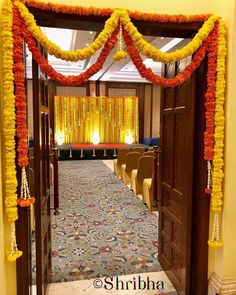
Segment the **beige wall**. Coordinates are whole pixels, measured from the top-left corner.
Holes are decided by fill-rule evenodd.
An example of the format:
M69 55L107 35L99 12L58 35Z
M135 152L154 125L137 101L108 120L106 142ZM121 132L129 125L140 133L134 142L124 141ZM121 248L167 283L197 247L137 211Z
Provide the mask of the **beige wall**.
M236 155L235 151L236 143L236 131L235 133L236 119L235 113L236 107L236 101L235 97L236 89L236 84L234 80L236 77L236 51L235 46L236 39L234 30L236 22L235 0L200 0L196 1L192 0L182 0L179 6L180 0L170 0L166 1L160 0L151 0L147 1L135 0L119 0L119 3L115 0L79 0L71 0L69 4L77 4L86 6L107 7L123 7L131 10L135 8L141 11L163 13L181 13L185 14L202 13L208 13L212 12L220 15L224 17L228 33L228 43L229 49L228 53L227 84L226 121L225 175L224 194L225 201L223 215L223 230L224 248L210 251L209 274L213 271L217 272L222 278L232 277L236 277L236 270L235 239L236 217L235 179ZM8 265L5 260L4 251L4 244L8 235L8 229L5 221L2 216L2 191L0 191L1 195L0 210L0 283L2 295L12 295L16 294L14 290L15 286L14 268L14 264ZM64 0L61 1L51 0L52 2L69 3ZM3 2L0 0L0 4Z
M160 102L161 94L160 87L155 85L147 85L149 84L145 85L145 89L144 112L144 137L159 137L160 135Z

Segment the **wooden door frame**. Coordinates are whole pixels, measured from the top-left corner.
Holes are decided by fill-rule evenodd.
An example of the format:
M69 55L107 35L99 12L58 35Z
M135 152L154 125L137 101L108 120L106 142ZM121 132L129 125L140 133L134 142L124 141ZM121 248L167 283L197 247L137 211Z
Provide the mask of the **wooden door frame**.
M191 268L191 276L190 280L191 288L191 295L207 295L208 269L208 246L207 242L208 236L209 214L209 198L207 198L204 191L206 178L206 164L203 158L203 149L204 145L203 138L205 127L205 117L204 94L206 90L206 66L201 66L197 71L197 79L201 82L197 90L196 107L195 135L194 152L194 177L193 194L192 231ZM42 26L85 30L89 31L93 31L103 30L105 20L108 18L100 16L80 16L79 20L77 15L57 13L29 7L29 9L37 21L38 25ZM133 23L141 34L147 35L173 37L190 38L196 33L202 25L202 22L192 23L155 23L144 21L134 21ZM17 260L17 295L29 295L29 280L21 281L22 273L29 273L28 266L29 259L28 255L24 255L22 258ZM21 215L23 222L17 222L17 241L20 249L27 249L29 242L29 233L26 232L26 228L23 229L25 235L22 235L22 229L27 222L28 218L27 209Z

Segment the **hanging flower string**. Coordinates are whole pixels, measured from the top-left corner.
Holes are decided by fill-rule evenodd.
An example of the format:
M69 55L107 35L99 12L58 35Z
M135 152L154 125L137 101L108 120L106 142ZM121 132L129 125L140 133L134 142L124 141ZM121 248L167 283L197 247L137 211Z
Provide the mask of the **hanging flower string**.
M12 23L13 19L12 4L10 0L4 0L2 8L2 24L3 30L1 36L3 56L3 104L3 131L5 142L4 151L5 149L5 196L4 194L6 212L9 223L10 221L11 235L9 248L6 250L7 254L7 259L9 262L13 262L22 255L22 251L18 250L15 232L15 222L18 218L17 205L17 199L16 190L17 182L16 178L15 159L15 106L13 64L13 44Z
M204 158L207 162L207 183L205 191L207 194L211 194L212 190L212 167L211 162L214 157L214 134L215 124L214 120L215 114L215 88L216 74L217 52L217 48L218 26L218 22L216 22L214 29L213 28L211 39L209 43L208 52L208 59L207 63L208 67L207 78L207 91L205 95L205 104L206 110L205 114L206 122L206 129L204 135Z
M142 77L154 84L159 85L165 87L175 87L185 82L199 66L204 58L206 54L208 46L208 39L206 39L194 55L193 59L189 65L179 74L174 78L163 78L158 75L154 74L151 68L147 68L144 63L137 50L133 44L131 39L127 32L123 29L123 34L125 42L127 46L126 50L131 58L132 61L136 67Z
M217 21L219 17L214 15L209 16L208 18L204 19L204 23L192 40L185 46L179 50L169 53L162 52L160 49L156 48L145 40L131 21L127 10L123 9L115 9L106 23L103 31L99 34L98 38L87 47L82 49L78 49L75 51L64 51L59 46L52 42L45 36L37 25L33 15L29 11L25 5L21 1L16 1L15 4L19 11L24 21L32 35L40 45L41 45L46 49L48 53L64 60L71 61L76 61L90 57L108 40L114 30L118 25L119 20L120 22L120 31L122 31L122 26L129 34L134 44L135 44L142 54L157 61L168 63L182 59L191 55L201 46L202 42L206 39L213 28L215 21ZM184 22L184 16L170 16L166 15L163 19L166 22ZM187 17L189 22L196 21L194 16ZM117 53L118 58L124 57L125 53ZM122 35L119 39L121 44L117 46L122 45ZM121 48L118 52L123 50Z
M128 52L124 51L123 45L122 34L123 36L122 31L122 25L120 22L119 27L118 44L117 48L117 52L113 55L113 59L117 61L124 59L127 57L127 53Z
M224 174L223 169L224 163L223 158L224 136L224 129L225 121L224 112L225 90L225 62L227 49L226 48L226 40L225 36L226 34L224 24L222 19L219 19L218 42L217 61L216 94L215 119L215 126L214 141L215 139L214 150L213 166L212 177L212 188L211 205L211 209L214 213L214 218L212 232L212 236L209 242L209 246L219 247L224 246L220 237L220 214L222 210L223 200L223 182Z
M95 40L88 46L82 49L78 49L74 51L63 50L57 45L48 39L42 32L39 26L37 26L36 22L33 15L29 11L25 5L21 1L16 1L14 4L18 9L22 18L23 18L26 25L32 35L40 45L46 49L49 54L61 59L68 61L77 61L86 59L90 57L95 54L98 49L99 49L111 38L112 34L117 27L121 12L119 9L115 10L112 14L110 18L106 22L104 28Z
M52 11L58 13L72 14L79 15L85 15L85 16L89 15L109 17L113 13L114 9L108 8L85 7L79 6L75 6L62 4L38 1L34 0L22 0L23 3L27 4L28 7L32 7L37 8L43 10L47 10ZM128 11L131 18L137 20L152 22L171 23L180 23L199 22L203 22L209 18L210 14L188 15L170 15L166 14L148 13L137 11Z
M53 80L59 82L65 85L78 85L87 82L89 78L98 72L102 68L105 61L107 57L111 51L114 47L117 40L118 28L113 32L111 37L104 46L96 62L91 66L84 72L77 76L64 76L63 74L59 73L52 67L41 53L37 46L35 41L30 33L23 23L21 29L23 32L23 37L28 45L29 49L32 53L34 59L40 66L41 70L45 72Z
M18 141L18 148L17 146L18 158L17 156L18 165L21 169L21 181L20 185L21 187L21 191L20 198L18 198L17 203L22 207L29 206L35 202L35 198L30 196L26 172L25 167L28 166L28 132L26 122L26 108L27 104L24 83L24 74L25 70L23 62L23 43L22 32L17 10L14 7L13 14L14 17L13 20L14 46L13 51L14 64L13 68L15 79L15 88L16 110L16 125Z

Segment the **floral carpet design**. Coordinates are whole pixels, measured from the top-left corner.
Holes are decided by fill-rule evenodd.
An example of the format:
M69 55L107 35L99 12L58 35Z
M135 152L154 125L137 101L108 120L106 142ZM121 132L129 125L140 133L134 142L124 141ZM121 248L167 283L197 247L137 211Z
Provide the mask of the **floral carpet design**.
M161 270L157 257L158 242L157 237L157 218L155 214L148 211L147 207L136 197L133 194L128 187L123 184L101 160L85 160L81 161L64 161L59 163L59 183L60 205L60 215L52 217L52 282L70 281L98 277L126 274L149 272L153 272Z

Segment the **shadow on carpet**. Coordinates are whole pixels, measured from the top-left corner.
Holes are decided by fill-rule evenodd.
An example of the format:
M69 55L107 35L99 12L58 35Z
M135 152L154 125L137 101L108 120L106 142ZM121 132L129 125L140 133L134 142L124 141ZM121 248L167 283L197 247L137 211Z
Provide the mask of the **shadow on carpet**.
M65 161L59 163L59 183L60 205L60 216L52 216L52 265L53 269L52 278L52 282L69 281L116 275L160 271L161 267L157 259L158 240L157 218L156 215L148 211L147 207L126 187L101 160L83 161Z

